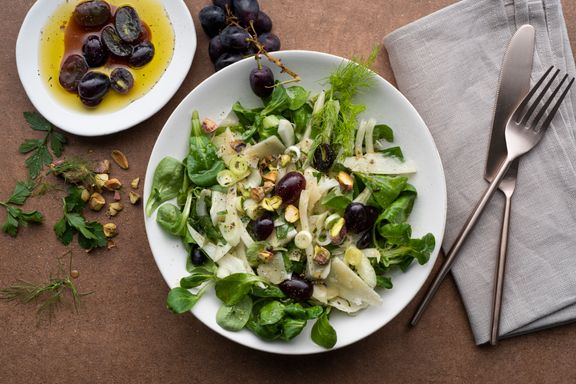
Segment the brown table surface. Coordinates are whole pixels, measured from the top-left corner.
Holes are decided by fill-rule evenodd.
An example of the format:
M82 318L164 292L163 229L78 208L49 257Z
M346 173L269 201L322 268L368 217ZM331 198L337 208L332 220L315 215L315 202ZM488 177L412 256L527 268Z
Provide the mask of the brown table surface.
M464 310L453 281L448 279L418 327L409 330L407 324L415 306L415 301L385 327L369 337L351 346L324 354L300 357L262 353L236 344L211 331L190 314L175 317L165 309L165 300L168 289L155 264L146 239L141 208L129 206L114 220L120 226L115 249L84 253L75 243L67 248L56 241L51 227L61 215L62 192L56 191L29 201L25 207L42 210L46 217L44 225L25 227L15 239L0 233L0 286L10 285L18 278L35 281L55 271L56 257L72 248L75 265L81 275L77 282L82 291L93 291L77 315L64 307L50 325L37 327L33 307L0 302L0 383L62 383L66 382L101 383L196 383L256 382L261 383L457 382L506 383L549 382L574 382L576 378L573 355L576 326L569 325L503 341L497 348L475 347ZM273 19L275 32L281 37L283 49L317 50L344 56L367 55L374 44L380 44L383 36L399 27L450 4L454 0L388 0L342 1L320 0L305 2L276 0L262 2L262 7ZM40 137L27 126L22 113L33 109L18 78L14 52L19 27L34 0L19 0L3 6L3 21L0 25L0 114L4 133L0 161L0 198L5 200L17 180L25 179L24 156L17 151L24 138ZM130 167L128 171L114 170L114 174L127 184L135 176L143 177L153 144L165 121L184 96L213 72L207 53L208 40L199 27L198 12L208 1L185 0L197 25L198 45L192 68L180 89L167 105L147 121L125 132L101 138L83 138L70 135L66 155L81 155L93 159L109 158L111 150L119 148L128 156ZM564 0L564 10L573 49L576 41L576 2ZM385 52L377 60L374 70L390 81L394 80Z

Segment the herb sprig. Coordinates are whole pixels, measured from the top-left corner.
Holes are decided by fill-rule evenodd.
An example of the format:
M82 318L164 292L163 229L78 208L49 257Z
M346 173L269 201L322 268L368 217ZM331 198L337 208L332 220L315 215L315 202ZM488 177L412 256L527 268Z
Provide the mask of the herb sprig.
M13 237L16 237L19 227L31 223L38 223L42 222L44 218L41 212L37 211L33 211L27 212L17 207L23 205L34 190L35 184L31 179L27 181L18 181L14 190L10 197L5 201L0 201L0 206L3 206L7 212L6 220L2 227L2 231Z
M71 252L67 252L70 256L69 272L65 272L61 257L58 261L59 268L56 276L51 276L47 282L37 283L20 280L8 287L0 289L0 299L19 302L23 304L37 303L37 313L39 322L46 320L50 321L54 319L56 311L63 302L68 294L71 296L75 312L77 313L80 305L81 297L89 294L92 292L83 293L79 292L73 280L74 278L78 277L78 272L72 269L72 259Z
M104 233L102 224L95 222L87 222L82 213L86 203L82 198L82 189L72 186L69 190L69 194L63 200L63 207L64 215L54 226L54 230L59 241L65 245L69 245L73 239L74 235L78 233L78 242L81 247L85 249L90 249L104 247L108 244Z
M36 179L39 175L43 167L50 164L53 160L53 155L57 157L61 156L67 141L66 137L59 132L55 131L53 125L37 112L24 112L24 116L32 129L36 131L46 132L44 139L27 139L19 146L19 152L23 154L31 153L25 162L27 168L31 179ZM49 146L52 152L49 151Z
M353 103L353 98L364 89L370 88L374 84L375 78L375 73L370 69L377 57L379 50L376 46L367 59L353 59L345 64L341 64L335 72L330 75L328 79L331 86L331 92L334 97L340 101L340 118L334 132L333 142L342 144L341 150L339 154L340 160L353 154L354 141L358 115L365 110L365 106L360 104Z

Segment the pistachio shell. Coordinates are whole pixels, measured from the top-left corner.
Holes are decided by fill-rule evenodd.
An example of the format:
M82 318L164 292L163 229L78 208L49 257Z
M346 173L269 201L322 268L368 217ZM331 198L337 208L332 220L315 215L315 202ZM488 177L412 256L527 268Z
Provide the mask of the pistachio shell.
M113 150L111 154L111 156L114 161L120 168L124 169L128 169L129 165L128 161L125 155L119 150Z

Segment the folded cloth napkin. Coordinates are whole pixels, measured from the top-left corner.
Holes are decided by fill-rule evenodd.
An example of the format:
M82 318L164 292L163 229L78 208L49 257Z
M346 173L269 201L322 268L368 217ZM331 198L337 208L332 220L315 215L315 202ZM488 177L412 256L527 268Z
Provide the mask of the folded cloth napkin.
M552 64L574 76L576 71L559 0L463 0L397 30L385 37L384 41L399 88L421 114L434 137L444 165L448 195L447 226L443 246L449 248L487 185L483 176L490 135L498 78L505 49L516 28L527 23L536 28L536 50L534 59L533 82ZM502 337L520 334L576 320L576 124L574 119L576 90L572 90L539 146L520 160L517 188L513 199L500 331ZM489 340L493 289L504 200L499 192L494 197L462 249L452 271L467 312L476 343L481 344Z

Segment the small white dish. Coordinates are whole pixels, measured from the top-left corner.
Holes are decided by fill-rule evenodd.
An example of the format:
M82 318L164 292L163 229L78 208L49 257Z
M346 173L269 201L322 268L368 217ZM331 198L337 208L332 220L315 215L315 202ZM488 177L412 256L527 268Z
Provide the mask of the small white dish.
M375 332L394 318L413 298L424 283L431 271L436 260L444 232L446 215L446 191L444 174L440 158L430 132L416 110L400 92L380 76L376 76L375 86L356 98L355 102L366 105L368 110L360 117L373 117L380 123L388 124L394 130L395 138L394 142L401 147L405 157L411 159L417 167L417 172L409 181L417 188L418 194L410 219L414 236L419 237L429 232L435 236L436 246L428 263L422 266L415 263L404 273L397 271L392 275L393 289L379 291L383 300L383 305L368 308L351 317L337 311L331 315L330 320L337 333L338 340L334 349L351 344ZM146 173L144 191L146 202L150 194L154 170L161 159L168 155L180 160L186 157L192 110L198 110L201 118L208 117L218 121L228 114L234 102L239 101L245 106L250 107L261 105L261 101L251 91L248 79L249 72L255 65L254 59L248 58L221 70L196 87L181 103L172 114L161 131L152 152ZM310 338L311 321L301 334L289 342L271 342L262 340L247 330L228 332L216 324L215 315L221 304L211 289L201 298L192 311L197 318L216 332L236 342L258 350L284 354L308 354L328 351L313 342ZM187 255L179 240L166 234L157 224L154 216L144 218L149 243L157 265L170 288L178 287L180 278L188 275L185 268ZM287 66L301 76L302 80L299 84L315 93L323 88L321 83L346 59L327 54L307 51L284 51L273 53ZM278 68L271 64L276 79L287 80L287 75L279 73Z
M54 125L70 133L82 136L98 136L110 134L130 128L150 117L166 104L176 92L184 80L191 66L196 47L196 36L193 21L189 11L183 0L161 1L172 26L174 34L174 51L170 63L158 81L146 94L120 109L108 112L85 109L75 109L60 102L50 90L40 75L40 44L42 31L55 11L67 0L37 0L27 14L20 29L16 45L16 58L19 77L28 96L35 108Z

